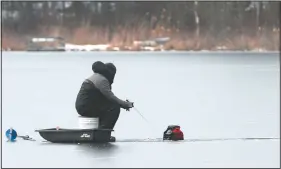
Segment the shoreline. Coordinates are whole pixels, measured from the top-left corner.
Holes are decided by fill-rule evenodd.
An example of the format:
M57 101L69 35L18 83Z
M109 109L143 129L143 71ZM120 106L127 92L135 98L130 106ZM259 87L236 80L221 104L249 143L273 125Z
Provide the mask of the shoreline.
M62 32L56 34L50 33L34 33L34 35L22 35L17 33L3 32L1 47L2 51L26 51L37 50L44 51L51 50L55 51L59 50L64 51L121 51L201 51L257 51L261 52L266 51L280 51L280 31L275 29L270 31L265 31L259 32L259 35L241 34L231 32L226 35L216 36L206 32L197 37L193 33L187 32L163 33L158 35L154 35L150 32L147 32L151 34L147 37L139 37L134 33L130 33L130 31L126 31L122 34L113 34L110 41L105 31L98 32L94 32L84 30L78 31L74 30L72 35L66 35L66 33ZM30 49L30 44L36 44L31 48L35 47L34 49ZM48 38L56 39L53 41L47 41Z
M163 46L164 45L150 46L128 46L120 47L108 44L101 44L93 45L89 44L85 45L79 45L75 44L65 43L64 46L51 48L43 48L39 50L17 49L13 49L13 50L9 48L8 49L2 48L1 51L11 52L77 52L110 52L153 52L151 53L160 52L178 52L199 53L205 53L203 52L212 53L217 52L224 53L230 53L228 52L235 53L247 52L260 53L278 53L281 51L279 50L271 49L266 49L262 47L258 47L251 49L230 49L223 45L221 46L215 46L214 48L210 49L179 49L181 50L173 49L168 49Z
M54 53L52 52L61 53L273 53L280 54L281 52L279 51L268 51L262 50L264 51L250 50L244 50L246 51L240 50L213 50L215 51L209 50L197 50L199 51L191 50L185 50L187 51L181 50L173 50L155 51L130 51L126 50L114 51L109 50L103 51L33 51L15 50L1 50L2 53L6 52L21 53Z

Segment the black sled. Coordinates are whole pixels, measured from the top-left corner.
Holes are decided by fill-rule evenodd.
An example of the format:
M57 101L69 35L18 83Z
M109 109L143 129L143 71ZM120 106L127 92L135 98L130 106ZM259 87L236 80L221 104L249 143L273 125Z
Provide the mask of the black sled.
M111 136L111 132L115 130L107 129L67 129L59 128L61 129L54 128L51 128L47 129L36 130L34 131L39 132L40 136L46 140L53 143L100 143L115 142L115 138Z

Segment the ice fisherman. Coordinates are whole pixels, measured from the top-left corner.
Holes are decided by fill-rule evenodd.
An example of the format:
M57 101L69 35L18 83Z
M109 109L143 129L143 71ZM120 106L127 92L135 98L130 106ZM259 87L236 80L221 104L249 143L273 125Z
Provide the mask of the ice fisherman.
M127 101L122 100L115 96L111 89L112 87L117 69L113 63L104 63L100 61L95 61L92 65L93 74L82 83L80 90L77 96L75 106L78 114L84 117L94 117L99 118L99 128L104 129L113 129L119 117L120 113L120 107L126 110L130 110L130 108L134 107L133 102Z

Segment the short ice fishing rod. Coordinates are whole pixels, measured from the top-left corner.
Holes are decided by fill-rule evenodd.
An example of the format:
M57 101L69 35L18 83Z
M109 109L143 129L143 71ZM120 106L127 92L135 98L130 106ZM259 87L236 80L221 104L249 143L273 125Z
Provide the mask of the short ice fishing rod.
M139 110L134 107L134 103L132 103L133 105L134 110L148 123L149 123L147 119L138 111ZM128 98L126 101L129 102Z
M149 123L147 119L138 111L139 110L134 107L134 109L146 122Z

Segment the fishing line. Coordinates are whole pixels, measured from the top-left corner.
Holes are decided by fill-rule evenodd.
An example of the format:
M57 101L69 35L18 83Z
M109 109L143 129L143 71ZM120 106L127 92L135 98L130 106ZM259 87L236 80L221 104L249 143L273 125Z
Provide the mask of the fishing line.
M148 120L139 112L139 110L134 107L134 109L145 121L149 124L150 124Z
M151 127L155 129L155 126L151 125L151 124L140 112L137 108L133 107L136 112L141 116L143 120L145 120L147 124ZM154 136L154 134L153 130L149 130L152 136L153 134ZM150 136L149 135L149 137L150 137Z
M280 138L276 138L272 137L273 138L267 137L263 137L265 138L256 137L258 138L252 137L254 138L220 138L202 139L187 139L179 141L180 142L206 142L223 141L242 141L265 140L280 140ZM154 138L150 139L128 139L116 140L116 142L172 142L169 140L163 140L163 138Z
M142 115L138 109L133 106L134 109L142 118L143 119L150 125L151 125L149 121ZM128 98L126 101L129 102Z
M152 128L156 130L160 129L156 126L151 124L140 112L137 108L133 107L136 112L141 116L143 120L145 120L148 125ZM155 130L149 130L151 134L151 135L155 135L155 132L152 132Z

